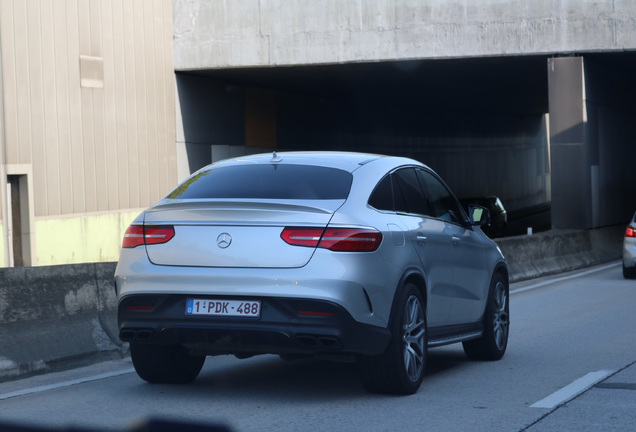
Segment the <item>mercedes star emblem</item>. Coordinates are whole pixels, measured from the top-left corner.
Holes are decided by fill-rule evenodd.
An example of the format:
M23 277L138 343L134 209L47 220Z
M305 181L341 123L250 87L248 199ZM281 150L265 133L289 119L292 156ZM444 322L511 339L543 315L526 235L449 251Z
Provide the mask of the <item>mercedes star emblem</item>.
M221 248L225 249L225 248L229 247L232 241L232 237L227 233L221 233L217 238L217 245Z

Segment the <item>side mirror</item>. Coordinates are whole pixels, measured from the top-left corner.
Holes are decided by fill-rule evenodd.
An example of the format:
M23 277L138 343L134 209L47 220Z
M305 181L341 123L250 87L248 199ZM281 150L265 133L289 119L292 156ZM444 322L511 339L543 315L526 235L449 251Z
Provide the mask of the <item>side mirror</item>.
M486 226L490 226L490 214L488 209L482 206L476 205L469 205L469 210L470 222L472 226L479 226L481 227Z

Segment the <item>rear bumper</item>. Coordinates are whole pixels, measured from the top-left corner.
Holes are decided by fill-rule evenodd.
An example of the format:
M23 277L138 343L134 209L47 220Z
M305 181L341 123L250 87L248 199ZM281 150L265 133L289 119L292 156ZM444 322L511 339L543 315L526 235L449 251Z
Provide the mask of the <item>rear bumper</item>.
M333 353L373 355L383 353L391 339L388 329L357 322L342 306L326 301L291 298L249 297L248 300L261 300L261 316L257 318L190 316L185 313L188 296L173 294L138 294L123 297L118 305L119 338L125 342L169 344L180 344L201 354L209 355L228 354L247 355L267 353L278 354L316 354ZM203 296L212 300L216 296ZM238 300L243 297L232 296Z
M623 263L624 267L636 267L636 242L629 240L631 241L624 241L623 246Z
M118 298L136 295L161 295L186 294L198 298L217 295L221 298L233 298L240 294L248 299L261 298L314 299L339 305L349 313L357 322L379 327L387 327L394 293L402 275L401 268L388 264L379 253L359 254L338 254L328 251L316 251L311 261L306 266L298 268L243 268L162 266L153 264L149 261L143 248L124 249L115 273L115 282Z

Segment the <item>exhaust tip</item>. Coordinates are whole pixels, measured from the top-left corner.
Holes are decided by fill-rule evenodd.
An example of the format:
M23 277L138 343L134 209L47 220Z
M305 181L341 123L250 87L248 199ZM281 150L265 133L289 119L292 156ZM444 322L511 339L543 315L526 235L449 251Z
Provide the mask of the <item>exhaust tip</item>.
M331 336L322 336L304 335L300 335L296 337L297 341L303 345L308 346L315 348L320 348L332 350L335 349L340 349L342 345L339 339L335 337Z
M138 341L147 341L153 338L153 331L150 329L125 329L127 328L121 330L119 336L120 340L125 342Z

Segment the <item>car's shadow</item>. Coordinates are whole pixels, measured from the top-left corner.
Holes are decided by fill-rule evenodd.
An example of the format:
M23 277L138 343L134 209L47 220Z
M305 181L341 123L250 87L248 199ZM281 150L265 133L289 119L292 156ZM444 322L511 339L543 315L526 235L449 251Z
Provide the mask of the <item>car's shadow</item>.
M227 399L238 398L244 401L251 398L261 400L270 398L294 400L299 399L306 400L309 394L312 401L331 400L338 398L348 398L367 394L362 385L357 364L353 361L332 361L314 358L310 358L293 361L283 361L277 356L262 356L244 360L239 360L232 357L209 357L200 375L193 383L183 386L153 385L142 384L136 389L143 393L177 394L182 392L203 397L222 397ZM429 381L461 368L470 367L470 363L461 350L441 348L429 351L424 385Z

